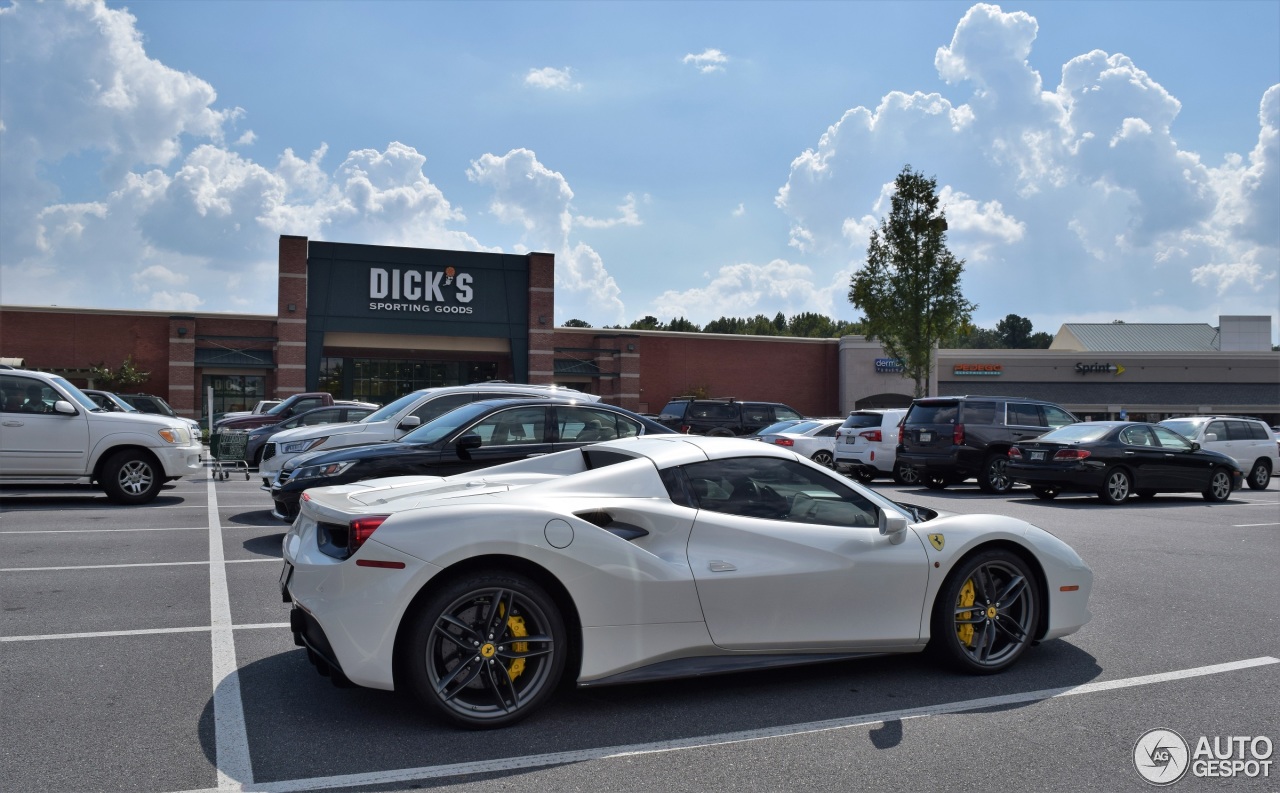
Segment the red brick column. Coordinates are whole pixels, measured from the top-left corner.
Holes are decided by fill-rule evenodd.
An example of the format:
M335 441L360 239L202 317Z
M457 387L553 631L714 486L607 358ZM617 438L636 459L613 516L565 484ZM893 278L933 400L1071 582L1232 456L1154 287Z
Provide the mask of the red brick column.
M307 300L307 263L308 241L306 237L282 235L279 241L279 254L276 363L276 398L284 398L306 390L306 322Z
M530 384L550 384L554 382L554 255L545 253L531 253L526 256L528 264L529 286L529 354L528 367Z
M620 375L618 382L617 404L622 408L639 412L641 399L640 386L640 355L641 339L637 336L618 338L619 355L618 360L618 371Z
M196 405L198 401L195 391L198 385L195 381L195 350L196 318L189 316L170 316L168 326L168 402L177 414L187 417L197 418Z

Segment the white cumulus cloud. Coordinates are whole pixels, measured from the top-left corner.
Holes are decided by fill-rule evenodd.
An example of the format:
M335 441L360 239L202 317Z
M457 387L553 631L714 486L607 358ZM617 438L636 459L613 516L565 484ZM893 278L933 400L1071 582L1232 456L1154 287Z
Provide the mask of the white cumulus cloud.
M730 60L724 53L717 49L709 48L697 54L687 54L682 58L683 63L693 65L699 72L704 74L724 71L724 66Z
M524 79L525 84L532 87L547 90L577 91L582 89L582 85L573 81L571 67L560 69L552 67L542 67L544 68L530 69Z

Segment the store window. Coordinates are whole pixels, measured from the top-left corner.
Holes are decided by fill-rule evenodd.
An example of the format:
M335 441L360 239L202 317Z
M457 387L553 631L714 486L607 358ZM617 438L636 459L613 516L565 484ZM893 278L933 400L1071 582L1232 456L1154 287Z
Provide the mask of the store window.
M339 357L323 357L321 361L319 376L318 390L328 392L336 398L341 398L343 389L344 359Z
M491 362L397 360L356 358L349 359L353 370L352 385L352 399L387 404L408 393L425 388L479 383L496 379L498 364Z
M266 380L265 376L241 375L203 375L202 397L207 396L211 387L213 395L212 411L215 415L228 412L250 410L260 401L266 398ZM206 416L210 408L206 404L205 409Z

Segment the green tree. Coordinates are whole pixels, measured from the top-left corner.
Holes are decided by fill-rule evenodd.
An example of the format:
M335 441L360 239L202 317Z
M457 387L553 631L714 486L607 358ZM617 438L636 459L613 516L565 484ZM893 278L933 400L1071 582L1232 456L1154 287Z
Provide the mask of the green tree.
M666 330L682 332L700 332L701 328L696 324L682 316L673 319L665 328Z
M947 229L945 214L939 207L935 180L905 166L896 178L890 212L869 240L866 265L852 277L848 298L863 313L867 338L879 340L888 356L903 359L905 375L914 381L915 395L924 397L933 363L934 346L969 321L976 306L964 299L959 287L964 263L946 248L945 234Z
M564 327L587 328L592 328L593 326L585 321L575 318L567 320L564 324Z
M661 329L661 323L657 318L651 315L646 316L631 323L627 328L634 330L640 329L647 330L657 330Z
M1016 349L1023 349L1028 347L1033 329L1032 320L1011 313L997 323L995 332L999 335L1003 348Z
M97 385L105 390L116 390L141 384L149 381L150 373L139 371L132 361L132 356L127 356L119 367L114 370L106 366L104 361L90 367L90 377Z

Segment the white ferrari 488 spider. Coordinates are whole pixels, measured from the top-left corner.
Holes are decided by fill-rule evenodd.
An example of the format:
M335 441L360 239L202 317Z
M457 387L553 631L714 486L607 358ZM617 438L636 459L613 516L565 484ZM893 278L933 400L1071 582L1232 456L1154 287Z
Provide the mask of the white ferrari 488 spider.
M930 648L952 665L970 673L995 673L1009 666L1033 643L1071 634L1087 622L1092 572L1069 546L1030 523L995 515L953 515L901 504L781 448L737 439L661 435L603 443L446 478L401 477L306 490L299 516L285 537L281 584L295 640L335 683L413 692L426 708L465 728L497 727L521 719L546 702L567 673L582 687L692 676Z

